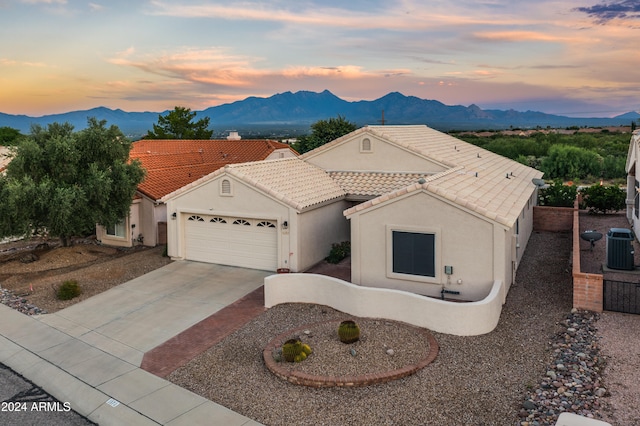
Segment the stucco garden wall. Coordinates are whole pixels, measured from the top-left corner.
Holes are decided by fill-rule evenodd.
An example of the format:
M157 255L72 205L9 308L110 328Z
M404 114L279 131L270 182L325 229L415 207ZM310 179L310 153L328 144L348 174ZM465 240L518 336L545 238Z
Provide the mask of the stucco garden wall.
M481 335L490 332L497 326L501 312L504 292L504 287L500 281L494 281L487 297L480 301L468 303L449 302L398 290L375 288L360 286L327 276L311 274L281 274L266 277L264 286L265 294L265 307L269 308L282 303L311 303L329 306L342 312L361 317L382 318L400 321L437 332L463 336Z

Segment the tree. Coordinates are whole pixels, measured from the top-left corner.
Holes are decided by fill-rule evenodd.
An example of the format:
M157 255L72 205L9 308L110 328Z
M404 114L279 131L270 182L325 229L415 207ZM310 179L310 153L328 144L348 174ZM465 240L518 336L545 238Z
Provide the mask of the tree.
M311 125L311 134L301 138L295 148L298 152L303 153L314 149L336 139L357 129L357 125L354 123L347 120L339 114L337 118L331 118L327 120L319 120Z
M549 149L549 153L547 157L543 159L541 167L547 177L565 179L581 179L590 176L600 176L602 169L602 157L596 153L587 149L574 146L562 145L554 145Z
M0 127L0 146L12 146L16 144L20 136L22 136L19 130L9 127Z
M44 231L60 237L64 246L68 246L72 235L90 235L95 229L96 222L108 226L114 225L127 215L137 186L144 177L144 172L138 161L129 161L130 143L116 126L106 127L106 121L89 118L87 129L73 133L73 125L55 123L48 125L46 129L36 124L17 148L4 176L0 176L0 237L15 236L25 236Z
M206 117L193 123L196 113L187 108L177 106L171 111L165 116L159 115L158 120L158 124L153 124L153 131L149 131L145 137L147 139L211 139L214 130L208 130L210 118Z

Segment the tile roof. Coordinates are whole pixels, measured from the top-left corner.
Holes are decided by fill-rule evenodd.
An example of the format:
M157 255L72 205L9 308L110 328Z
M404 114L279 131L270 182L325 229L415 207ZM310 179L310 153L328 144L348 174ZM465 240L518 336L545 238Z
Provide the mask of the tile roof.
M424 183L414 183L348 209L343 213L348 216L404 194L418 190L424 190L471 210L505 226L512 227L535 189L532 178L541 178L543 174L537 170L425 126L369 126L362 130L443 163L451 164L452 168L446 171L426 178Z
M158 200L164 196L228 164L263 160L277 149L290 149L288 145L273 140L141 140L133 143L130 153L130 158L139 160L147 171L145 179L138 187L139 191L154 200Z
M357 196L377 196L400 189L417 182L421 179L427 178L430 175L425 173L379 172L360 172L338 171L330 171L329 174L343 189L347 194Z
M328 201L342 198L347 194L323 169L296 158L292 158L230 165L225 167L225 171L278 199L284 202L299 211L321 204Z
M318 167L301 160L297 157L235 164L228 165L163 197L162 201L166 201L225 173L235 177L279 200L299 211L333 200L343 198L346 194L342 188L331 178L327 172Z

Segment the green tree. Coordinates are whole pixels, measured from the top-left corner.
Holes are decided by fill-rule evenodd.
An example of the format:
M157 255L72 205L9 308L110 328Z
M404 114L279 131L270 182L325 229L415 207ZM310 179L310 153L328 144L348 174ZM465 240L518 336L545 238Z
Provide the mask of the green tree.
M602 185L596 184L582 190L581 191L583 198L583 207L587 208L592 213L600 213L605 214L609 211L619 211L624 209L626 205L626 191L615 185Z
M540 188L538 196L540 206L565 207L573 207L577 194L577 190L575 186L564 185L561 180L557 179L552 182L552 184L545 188Z
M22 135L19 130L9 127L0 127L0 146L11 146L16 145L18 140Z
M308 152L316 148L347 134L357 129L357 125L354 123L349 121L344 117L338 114L337 118L330 118L327 120L320 120L312 124L311 129L312 131L310 135L301 137L294 148L300 153Z
M61 238L63 245L68 246L71 236L90 235L94 230L97 222L111 227L127 215L137 186L144 177L144 172L138 161L129 161L130 143L116 126L106 127L106 122L91 118L86 129L75 133L72 125L55 123L48 125L46 129L40 126L33 126L31 132L19 145L5 175L0 177L0 237L15 236L25 236L44 231Z
M586 149L573 146L563 145L554 145L549 150L549 155L542 160L541 168L545 175L555 179L581 179L590 176L599 176L602 170L602 157L596 153Z
M165 116L159 115L158 120L158 124L153 124L153 131L149 130L145 138L148 139L211 139L214 130L208 130L210 118L206 117L194 122L196 116L196 112L191 112L191 109L177 106Z

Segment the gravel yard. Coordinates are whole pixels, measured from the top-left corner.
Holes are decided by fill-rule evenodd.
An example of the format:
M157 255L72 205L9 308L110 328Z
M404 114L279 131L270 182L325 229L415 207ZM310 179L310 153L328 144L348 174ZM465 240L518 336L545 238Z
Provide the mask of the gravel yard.
M262 350L271 338L287 330L304 324L344 318L344 314L323 306L299 304L286 304L272 308L168 377L173 382L266 425L277 425L302 422L311 424L344 425L422 424L429 425L515 425L523 420L519 414L528 392L539 385L553 359L550 342L555 335L567 328L562 324L571 309L571 276L569 270L570 234L536 234L532 236L524 260L519 269L517 281L510 291L499 325L494 332L482 336L462 337L433 333L440 347L440 351L435 361L412 376L393 382L362 388L336 388L314 389L287 383L267 371L261 358ZM389 347L402 347L403 339L389 336ZM549 247L554 247L554 256L547 256Z
M100 245L89 239L76 240L72 247L60 247L57 240L42 241L38 239L24 241L19 241L0 245L0 301L6 304L29 314L37 314L43 312L52 313L100 293L120 284L170 263L170 258L162 256L164 247L149 248L140 246L128 249L120 249ZM77 280L82 291L81 295L71 300L61 301L56 298L56 289L66 280Z

